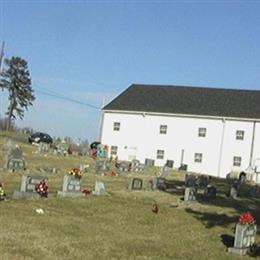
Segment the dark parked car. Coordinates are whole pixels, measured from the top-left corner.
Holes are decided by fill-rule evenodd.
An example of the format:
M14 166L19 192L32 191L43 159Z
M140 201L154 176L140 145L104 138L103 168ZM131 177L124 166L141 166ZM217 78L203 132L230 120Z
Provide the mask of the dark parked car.
M37 132L33 134L28 137L28 141L31 143L38 143L42 142L50 144L54 143L53 142L53 140L51 136L45 133Z
M98 145L101 144L100 142L96 141L90 144L90 146L91 149L97 149Z

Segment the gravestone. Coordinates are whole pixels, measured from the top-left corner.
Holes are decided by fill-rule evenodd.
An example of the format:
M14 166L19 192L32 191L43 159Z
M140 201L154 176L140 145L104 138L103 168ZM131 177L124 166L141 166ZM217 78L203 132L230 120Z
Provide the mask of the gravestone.
M132 167L131 167L133 172L139 172L144 170L145 169L145 165L140 163L140 161L136 159L135 159L130 163L132 163Z
M196 177L195 175L187 174L185 176L185 186L188 187L195 187L196 185Z
M211 185L207 185L205 189L204 190L204 196L209 199L213 199L217 197L216 196L217 191L216 187Z
M234 199L237 199L238 197L238 193L236 188L232 187L231 186L230 193L230 197Z
M161 177L167 178L170 174L172 172L174 161L172 160L167 160L165 164L162 168L160 174Z
M178 169L178 170L183 171L187 171L188 169L188 165L186 164L181 164L181 165Z
M44 143L45 142L40 142L38 146L38 153L41 154L45 154L49 152L50 148L50 144Z
M259 197L260 193L260 189L258 185L253 185L255 186L250 187L249 194L250 196L256 198L254 197Z
M67 156L68 154L69 145L67 143L63 142L60 142L62 143L57 144L54 150L54 154L57 155Z
M80 197L85 195L81 192L81 178L76 177L72 175L65 175L63 179L63 182L62 191L58 191L58 196L63 197Z
M248 253L250 248L255 242L255 238L257 231L257 225L255 224L243 224L237 223L239 224L236 224L235 238L234 243L234 247L228 248L228 251L231 253L242 255L244 255Z
M106 172L110 170L111 166L110 163L105 160L99 160L101 161L96 161L96 165L95 170L96 168L96 173L102 172Z
M104 183L100 181L96 181L95 184L95 190L91 193L93 193L93 195L101 196L108 195L108 194L105 187Z
M157 177L153 179L152 182L152 190L160 190L165 191L167 187L166 184L166 179L161 177Z
M163 166L161 169L160 173L159 171L159 176L163 178L167 178L172 172L172 168L166 167L168 166Z
M132 166L131 163L132 162L126 162L124 161L119 163L117 169L118 167L118 170L122 172L126 172L131 171Z
M128 188L130 190L142 190L143 186L143 180L139 178L133 178L130 182Z
M197 186L203 188L207 187L207 186L209 183L209 177L204 175L200 175L197 177L196 184Z
M89 168L89 164L80 164L80 168L79 166L80 172L84 173L87 173Z
M47 180L48 178L41 176L24 176L26 175L22 176L21 185L20 191L15 191L13 195L13 198L40 198L40 196L36 191L36 186L43 180Z
M5 144L4 144L2 148L3 152L6 152L4 153L9 154L11 150L15 148L15 146L12 140L10 139L9 138Z
M188 171L188 165L186 164L181 164L181 166L177 169L180 171Z
M14 171L17 170L21 170L21 169L25 170L26 169L25 160L23 156L23 153L20 147L18 146L16 146L16 147L10 150L7 156L6 161L6 169Z
M230 194L229 194L231 198L236 199L237 199L238 196L239 184L236 180L232 185L230 189Z
M108 156L108 146L100 144L99 144L97 148L97 157L102 158L107 158Z
M146 167L150 167L154 166L154 161L155 160L151 159L146 158L145 161L145 165Z
M196 199L197 191L195 187L187 187L185 188L184 201L187 202L196 202Z

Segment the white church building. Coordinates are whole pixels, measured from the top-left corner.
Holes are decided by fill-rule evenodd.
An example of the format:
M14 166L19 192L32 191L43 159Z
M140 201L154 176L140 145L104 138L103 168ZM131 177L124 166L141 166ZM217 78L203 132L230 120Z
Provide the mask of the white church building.
M188 171L220 177L225 177L231 170L243 171L249 167L254 168L260 161L260 91L179 86L151 85L145 85L133 84L103 108L103 114L101 132L101 143L109 146L109 155L118 156L118 160L128 160L137 159L144 163L146 158L154 160L156 166L163 166L167 160L173 160L175 169L186 163Z

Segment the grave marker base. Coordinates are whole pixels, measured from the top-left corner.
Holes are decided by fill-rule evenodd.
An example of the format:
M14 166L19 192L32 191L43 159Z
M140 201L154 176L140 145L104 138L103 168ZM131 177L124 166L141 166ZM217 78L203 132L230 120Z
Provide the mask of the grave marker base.
M13 198L16 199L21 199L21 198L25 199L30 198L39 199L40 197L40 195L39 194L35 192L31 192L15 191L13 195Z
M247 248L240 248L230 247L229 249L228 247L228 252L232 254L242 255L246 255L248 253L249 249Z
M84 197L85 195L84 193L78 192L70 192L62 191L58 191L57 196L60 197L73 197L71 198L80 197Z

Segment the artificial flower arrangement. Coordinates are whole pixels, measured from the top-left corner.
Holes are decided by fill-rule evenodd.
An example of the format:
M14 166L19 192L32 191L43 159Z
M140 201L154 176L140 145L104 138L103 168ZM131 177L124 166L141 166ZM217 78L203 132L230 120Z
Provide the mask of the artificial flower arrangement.
M239 222L240 224L247 225L255 224L256 220L254 216L251 213L247 212L248 213L244 213L240 215Z
M2 183L0 183L0 200L4 200L6 196L5 191L4 191Z
M39 184L37 184L35 188L36 188L36 192L42 197L47 197L48 195L48 187L47 180L44 180L44 179L40 181Z
M82 190L82 194L83 193L86 195L91 195L92 194L92 190L87 188L86 188Z
M111 172L107 172L100 174L103 176L109 176L114 177L119 175L119 174L113 171Z
M81 178L83 175L82 171L78 168L74 168L68 172L68 174L74 176L78 178Z

